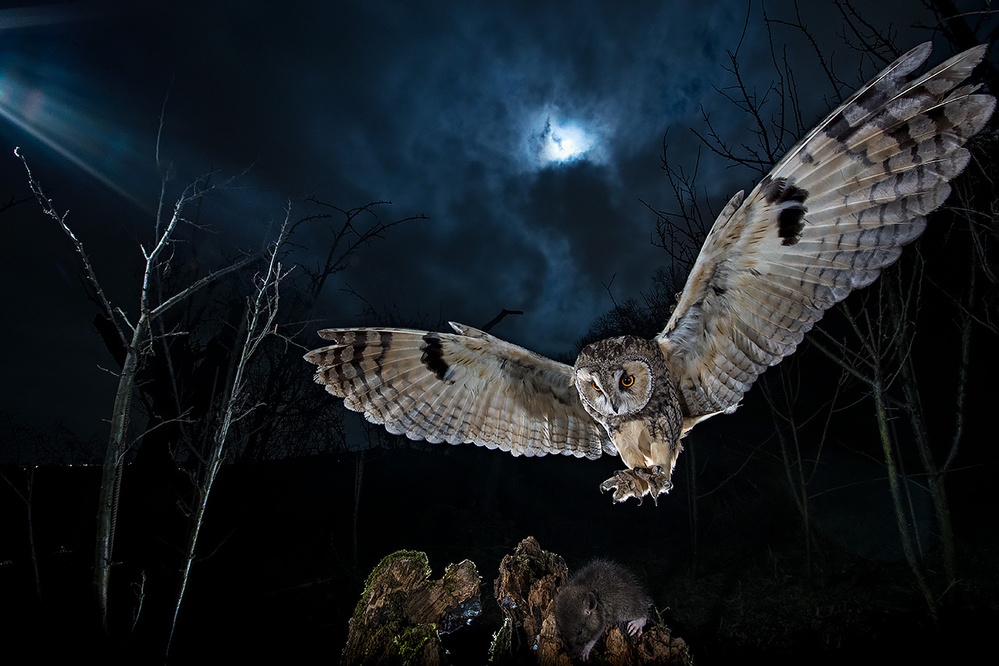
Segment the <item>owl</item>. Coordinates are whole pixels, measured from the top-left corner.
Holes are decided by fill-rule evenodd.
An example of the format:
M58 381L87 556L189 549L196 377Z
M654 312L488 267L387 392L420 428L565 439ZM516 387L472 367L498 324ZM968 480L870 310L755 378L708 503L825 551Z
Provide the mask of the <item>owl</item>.
M806 136L746 196L740 191L727 203L710 230L664 330L653 340L625 337L602 340L582 349L573 366L559 363L468 326L452 323L453 333L385 328L325 329L318 334L331 343L304 356L318 367L314 379L355 411L394 434L435 443L471 443L529 457L555 453L591 458L617 454L627 467L600 485L617 502L667 493L683 436L699 421L720 413L732 413L760 373L791 353L824 312L855 289L871 284L926 227L926 215L941 206L951 191L949 183L970 161L964 142L986 125L996 100L964 82L985 54L985 45L966 50L917 78L911 74L927 60L932 46L927 42L909 51L845 101Z

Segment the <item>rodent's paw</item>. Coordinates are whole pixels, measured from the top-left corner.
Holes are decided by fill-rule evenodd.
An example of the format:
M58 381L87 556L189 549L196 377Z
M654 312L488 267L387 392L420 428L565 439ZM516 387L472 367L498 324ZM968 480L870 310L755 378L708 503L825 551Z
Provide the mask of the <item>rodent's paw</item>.
M627 626L629 635L638 637L642 635L643 628L647 621L647 617L634 620L630 621Z

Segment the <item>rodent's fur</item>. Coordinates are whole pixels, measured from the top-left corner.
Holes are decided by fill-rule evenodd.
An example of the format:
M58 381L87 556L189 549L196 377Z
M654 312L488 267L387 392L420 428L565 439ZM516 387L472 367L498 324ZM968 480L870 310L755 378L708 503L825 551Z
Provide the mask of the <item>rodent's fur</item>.
M623 566L607 560L594 560L571 576L558 592L555 601L556 626L570 655L586 661L593 646L608 628L615 624L625 625L629 634L640 635L648 617L652 601L634 574Z

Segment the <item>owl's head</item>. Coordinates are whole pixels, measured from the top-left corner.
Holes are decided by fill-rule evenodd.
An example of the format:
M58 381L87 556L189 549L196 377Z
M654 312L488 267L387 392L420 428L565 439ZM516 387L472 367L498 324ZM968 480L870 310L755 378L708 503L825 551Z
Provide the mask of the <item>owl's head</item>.
M664 358L658 344L652 341L630 336L600 340L583 348L577 358L574 367L574 382L586 410L595 418L601 421L606 417L631 415L643 409L649 402L657 383L667 376Z

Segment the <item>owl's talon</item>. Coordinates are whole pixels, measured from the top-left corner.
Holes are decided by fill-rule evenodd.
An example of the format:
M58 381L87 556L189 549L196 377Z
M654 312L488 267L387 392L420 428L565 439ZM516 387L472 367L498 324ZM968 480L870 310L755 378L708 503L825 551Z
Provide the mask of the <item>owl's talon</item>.
M600 488L604 493L613 489L613 501L617 503L625 501L629 498L633 497L637 499L641 502L642 497L648 492L648 484L632 470L621 470L615 474L612 478L608 479L601 484Z
M645 495L650 495L655 503L660 494L668 493L673 485L668 474L662 466L657 465L652 468L636 468L617 472L613 477L603 482L600 487L601 491L606 492L613 490L613 502L622 502L633 497L641 502Z
M650 494L654 498L661 494L666 494L672 489L673 485L671 481L671 474L665 470L662 466L656 465L650 470L647 480L650 490Z
M601 484L600 489L605 492L613 490L613 501L617 503L623 502L632 497L642 502L644 496L651 494L654 500L661 490L655 493L650 493L650 484L658 479L653 471L645 468L635 468L617 472L612 478L608 479ZM668 484L668 477L666 483Z

